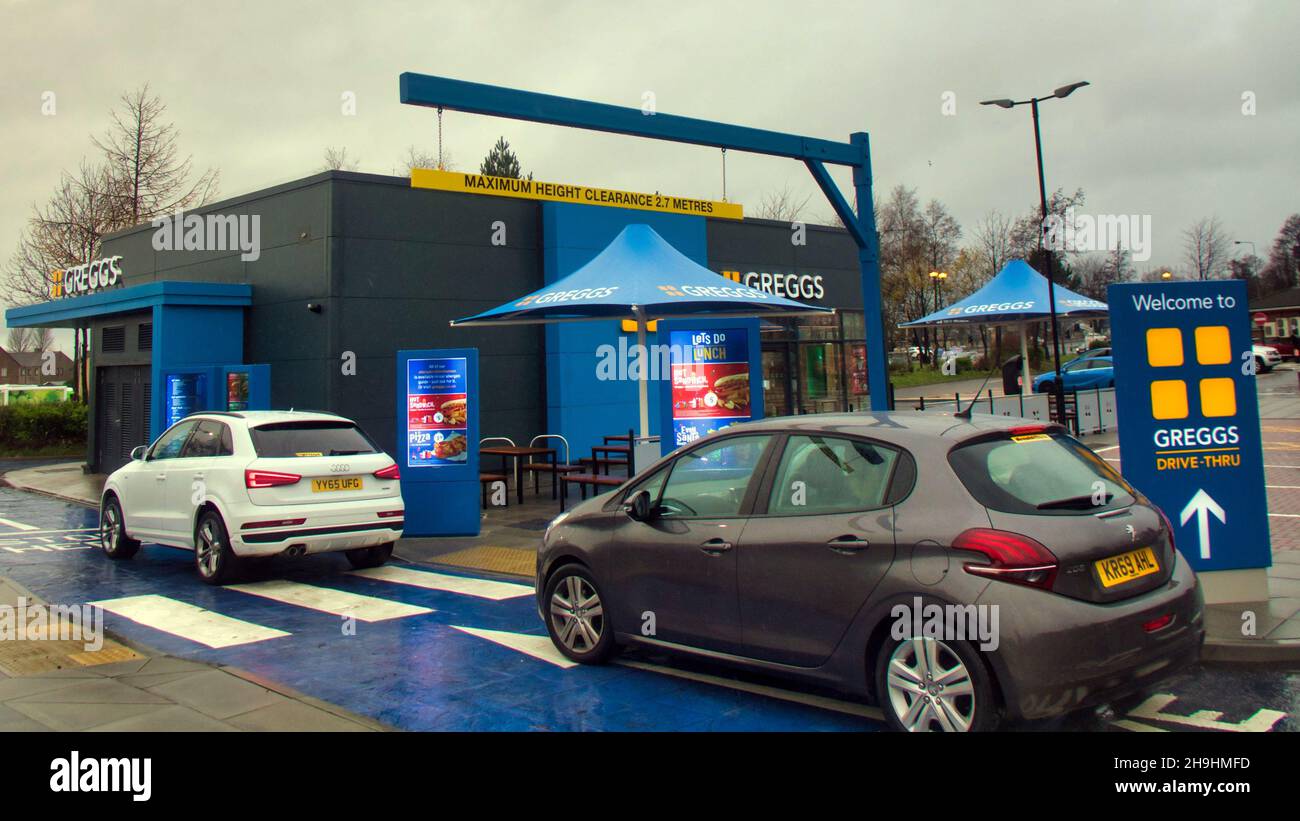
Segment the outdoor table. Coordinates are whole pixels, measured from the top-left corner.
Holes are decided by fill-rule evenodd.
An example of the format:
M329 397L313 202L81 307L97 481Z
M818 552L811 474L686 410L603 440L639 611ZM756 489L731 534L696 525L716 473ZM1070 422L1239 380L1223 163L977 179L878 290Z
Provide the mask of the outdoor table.
M480 448L480 455L492 455L501 456L503 468L508 457L513 459L513 474L516 486L518 504L523 504L523 489L520 471L520 458L525 457L533 457L538 456L546 458L553 467L556 463L557 451L553 448L548 448L529 446L494 446Z

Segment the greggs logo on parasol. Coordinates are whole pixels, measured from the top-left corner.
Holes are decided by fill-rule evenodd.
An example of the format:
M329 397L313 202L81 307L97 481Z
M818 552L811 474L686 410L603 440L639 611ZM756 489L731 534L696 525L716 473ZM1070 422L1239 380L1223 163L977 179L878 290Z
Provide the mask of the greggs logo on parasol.
M550 304L585 300L606 298L618 290L618 286L609 286L611 287L578 289L566 291L556 291L529 295L515 303L515 307L521 307L532 305Z

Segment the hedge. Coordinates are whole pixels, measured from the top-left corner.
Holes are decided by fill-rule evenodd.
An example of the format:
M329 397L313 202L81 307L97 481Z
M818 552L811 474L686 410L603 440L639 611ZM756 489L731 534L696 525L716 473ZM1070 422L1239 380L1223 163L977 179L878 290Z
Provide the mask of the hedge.
M87 433L87 406L77 402L21 402L0 407L0 450L8 452L54 447L73 447L85 444Z

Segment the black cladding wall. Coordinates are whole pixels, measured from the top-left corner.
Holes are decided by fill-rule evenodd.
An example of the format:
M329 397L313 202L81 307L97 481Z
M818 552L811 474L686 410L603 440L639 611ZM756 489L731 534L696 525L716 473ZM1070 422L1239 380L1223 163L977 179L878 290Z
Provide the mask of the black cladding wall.
M538 328L451 329L448 322L541 287L540 210L536 202L410 189L408 179L341 172L325 173L195 210L195 214L260 215L261 257L241 261L239 251L155 251L152 226L141 226L107 239L104 254L122 254L126 286L161 280L250 283L254 302L245 315L244 361L272 365L272 407L326 410L354 418L388 451L395 452L395 351L405 348L479 347L481 360L480 426L485 435L505 435L524 442L545 429L543 332ZM506 245L492 245L493 222L505 223ZM355 362L355 375L344 374L345 355ZM308 302L321 304L319 314L307 310Z
M546 429L544 333L541 326L452 329L449 320L475 313L543 286L541 207L537 201L412 189L407 178L330 171L196 209L193 213L259 216L261 252L257 260L242 260L238 249L219 251L155 250L153 226L143 225L110 237L104 242L104 256L122 254L125 286L160 280L251 283L253 304L245 313L244 362L271 364L271 406L333 411L357 420L387 451L395 453L395 351L406 348L478 347L480 354L480 417L483 436L509 436L521 445ZM715 270L822 273L827 289L821 304L852 309L862 306L855 248L845 232L809 225L806 245L794 245L788 224L756 220L708 220L709 265ZM495 223L504 224L505 245L493 245ZM355 375L344 374L345 356L355 361ZM308 311L308 303L320 303L319 313Z

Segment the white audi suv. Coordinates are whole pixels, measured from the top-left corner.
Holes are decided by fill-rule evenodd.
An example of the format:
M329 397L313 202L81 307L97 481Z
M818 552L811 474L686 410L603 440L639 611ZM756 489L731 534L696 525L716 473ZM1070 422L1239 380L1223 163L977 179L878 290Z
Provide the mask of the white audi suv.
M205 582L221 585L232 578L239 558L343 551L354 568L375 567L387 561L405 523L398 467L352 420L328 413L292 411L197 412L169 427L152 445L136 447L130 462L107 477L101 500L100 540L103 551L112 559L130 559L145 541L194 551L196 570Z

